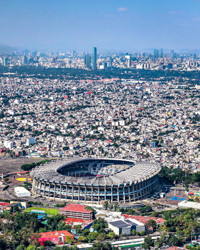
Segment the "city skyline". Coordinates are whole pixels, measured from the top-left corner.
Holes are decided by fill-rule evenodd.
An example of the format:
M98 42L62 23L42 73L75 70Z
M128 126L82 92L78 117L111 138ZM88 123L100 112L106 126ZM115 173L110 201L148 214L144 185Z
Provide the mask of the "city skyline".
M146 0L138 1L108 1L94 2L89 0L83 1L78 0L72 1L65 1L61 0L59 4L53 1L28 1L21 0L11 5L11 1L3 1L0 2L1 9L0 12L0 31L1 35L0 44L4 44L24 49L53 50L70 50L75 49L85 51L90 50L91 47L98 47L99 51L108 50L138 50L148 48L189 49L199 49L200 37L198 33L200 18L199 8L200 4L199 0L194 0L192 5L189 0L165 1L161 2L157 0L153 0L150 2Z

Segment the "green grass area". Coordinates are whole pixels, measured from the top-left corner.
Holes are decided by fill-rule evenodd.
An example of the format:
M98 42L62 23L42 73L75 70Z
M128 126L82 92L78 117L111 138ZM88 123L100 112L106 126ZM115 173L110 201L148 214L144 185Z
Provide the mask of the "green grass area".
M52 215L56 215L59 214L59 210L58 209L46 208L34 207L30 207L28 208L23 211L28 212L29 212L33 210L39 210L44 211L48 214Z

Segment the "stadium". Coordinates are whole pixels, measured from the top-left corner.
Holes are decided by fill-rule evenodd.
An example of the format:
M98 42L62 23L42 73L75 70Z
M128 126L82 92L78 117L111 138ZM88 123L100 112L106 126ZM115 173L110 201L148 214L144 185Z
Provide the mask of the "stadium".
M143 199L151 195L158 187L158 174L160 170L160 166L154 163L148 162L134 162L130 160L105 158L76 158L60 161L48 163L42 166L34 168L31 172L31 175L33 179L32 192L34 194L39 194L47 198L52 199L67 200L76 202L100 202L105 200L109 200L112 202L130 202Z

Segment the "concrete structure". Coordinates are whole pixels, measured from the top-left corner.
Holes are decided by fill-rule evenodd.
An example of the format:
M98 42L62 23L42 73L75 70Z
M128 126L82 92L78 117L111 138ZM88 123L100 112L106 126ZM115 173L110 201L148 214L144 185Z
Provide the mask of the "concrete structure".
M165 219L156 217L148 216L131 215L126 214L122 214L123 217L127 219L134 219L146 225L147 224L149 220L153 220L157 223L155 224L162 225L163 225L165 221Z
M136 232L140 232L145 231L145 225L142 223L134 219L127 219L125 220L115 220L111 222L108 223L108 225L109 229L113 230L116 235L124 234L125 235L130 235L132 230L136 230Z
M185 200L183 201L179 203L178 202L178 207L183 208L187 208L200 209L200 203L196 202L190 202Z
M9 149L12 149L13 147L13 142L11 141L5 141L4 144L5 147Z
M36 194L40 194L45 197L62 200L100 202L106 200L122 202L130 202L146 198L158 188L158 174L160 170L160 166L158 164L147 162L138 162L136 163L130 160L105 158L79 158L77 159L69 159L62 162L60 161L44 165L44 166L37 167L30 173L33 178L32 192Z
M60 214L62 214L70 218L75 218L87 220L92 220L93 216L93 212L90 210L86 209L84 205L74 204L70 204L64 207L60 210Z
M26 141L26 145L29 146L35 144L35 138L31 137L32 138L28 138Z
M6 210L9 205L10 207L10 203L1 202L0 205L0 213L1 213L5 210Z
M85 229L89 229L93 222L93 220L87 220L76 218L68 218L70 217L66 218L63 222L67 225L70 225L74 230L74 226L80 225L83 230Z
M15 194L19 197L24 197L31 196L30 192L26 189L23 187L16 187L14 188Z
M39 241L40 245L44 245L46 241L50 241L54 244L63 245L65 242L68 236L69 237L73 239L74 239L73 235L67 231L65 230L61 230L63 231L58 231L48 232L40 233L40 238L38 238L38 243Z
M96 70L97 68L97 49L95 46L93 49L93 70Z

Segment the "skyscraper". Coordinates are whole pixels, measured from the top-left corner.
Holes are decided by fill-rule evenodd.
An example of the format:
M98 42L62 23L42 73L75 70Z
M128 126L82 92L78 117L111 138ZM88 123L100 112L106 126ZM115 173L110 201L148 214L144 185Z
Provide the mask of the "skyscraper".
M3 59L3 66L8 66L8 59L9 58L5 57Z
M171 50L171 56L172 58L176 58L176 54L174 50Z
M164 54L163 53L163 49L161 47L160 53L160 57L163 58Z
M158 49L154 49L154 58L158 58L159 56L159 50Z
M84 63L86 68L91 68L91 56L88 54L87 53L84 57Z
M22 58L22 65L26 65L28 61L27 56L25 54Z
M95 46L93 49L93 70L96 70L97 68L97 49Z

